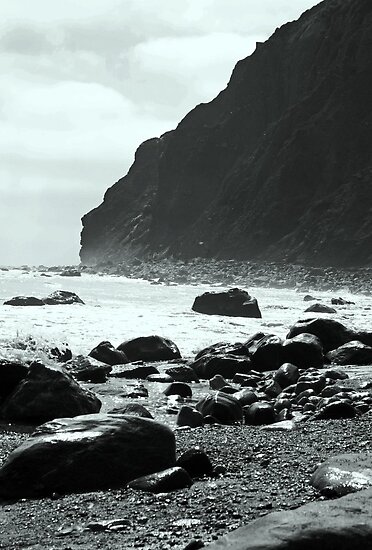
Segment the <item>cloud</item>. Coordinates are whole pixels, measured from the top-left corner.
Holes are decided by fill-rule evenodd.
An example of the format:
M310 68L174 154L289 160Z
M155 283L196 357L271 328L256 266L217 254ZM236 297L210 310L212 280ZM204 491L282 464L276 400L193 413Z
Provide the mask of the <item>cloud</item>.
M236 62L253 51L256 40L263 40L279 25L298 16L315 2L311 0L228 0L156 0L65 0L61 2L46 0L2 0L0 10L0 186L2 199L0 206L2 263L54 263L78 261L80 216L100 202L107 187L126 173L141 142L175 127L181 118L198 103L211 100L226 85ZM13 236L11 245L5 234Z

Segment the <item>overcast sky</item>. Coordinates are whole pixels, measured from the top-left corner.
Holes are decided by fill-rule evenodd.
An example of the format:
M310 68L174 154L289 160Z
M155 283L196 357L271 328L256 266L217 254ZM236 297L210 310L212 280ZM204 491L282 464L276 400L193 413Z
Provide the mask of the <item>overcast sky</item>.
M256 42L266 40L278 26L297 18L305 10L319 2L312 0L0 0L0 265L78 263L81 216L100 203L106 189L127 172L139 143L175 127L180 119L198 103L211 100L227 83L236 62L252 53Z

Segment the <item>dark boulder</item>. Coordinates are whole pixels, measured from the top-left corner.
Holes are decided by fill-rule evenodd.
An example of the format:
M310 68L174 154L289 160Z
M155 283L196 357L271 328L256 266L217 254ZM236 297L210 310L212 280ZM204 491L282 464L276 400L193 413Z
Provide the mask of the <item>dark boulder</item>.
M81 272L75 269L64 269L60 274L60 276L69 277L79 277L81 276Z
M190 386L188 384L180 382L172 382L163 392L165 396L177 395L184 398L191 398L192 396L192 390Z
M298 397L302 392L308 390L312 390L315 394L319 394L327 385L327 380L325 376L316 371L311 372L307 372L306 374L302 374L298 379L295 388L295 392Z
M305 310L305 312L328 313L331 314L338 312L333 308L331 307L321 303L314 303Z
M27 375L29 370L29 366L19 362L2 359L0 361L0 401L2 401L10 395L15 389L18 385Z
M211 476L213 473L213 466L210 459L206 453L202 448L198 447L194 447L189 449L180 455L176 462L176 465L185 469L189 474L193 478L199 478L205 476Z
M38 497L50 495L101 490L122 487L133 479L174 466L175 462L175 439L172 430L165 426L152 420L135 416L95 414L69 418L61 418L39 427L29 439L11 453L0 471L0 496L8 498Z
M52 293L44 299L43 297L43 302L48 305L69 305L77 303L84 304L83 300L81 300L77 294L73 292L61 290L59 290Z
M141 477L131 481L128 485L131 489L154 493L166 493L185 488L191 487L193 482L186 470L177 466L171 468Z
M365 345L358 341L354 340L347 343L327 353L327 358L332 364L343 365L372 365L372 347Z
M128 403L121 407L117 407L109 411L108 414L116 414L125 415L140 416L138 417L153 419L153 417L146 407L138 403Z
M308 333L302 333L284 341L282 350L283 356L283 361L287 363L291 363L302 369L315 368L323 367L324 361L322 343L318 337Z
M349 301L346 300L340 297L336 298L332 298L331 301L332 305L355 305L355 302Z
M318 411L314 416L315 419L334 419L353 418L358 415L356 408L349 402L345 400L339 399L341 400L331 402L327 404Z
M201 399L196 405L196 409L202 414L204 418L209 417L213 417L218 422L222 424L233 424L242 421L243 415L243 410L241 404L232 396L219 391L213 395L208 395Z
M155 335L151 336L141 337L126 341L119 345L117 349L123 352L128 358L130 362L141 360L146 361L163 361L175 359L182 357L175 343L168 339Z
M199 411L188 406L183 406L179 409L176 420L176 425L181 427L186 426L193 428L201 427L204 423L203 415Z
M260 372L268 371L277 369L283 362L282 343L281 338L275 335L266 335L257 340L253 340L251 343L247 344L253 368Z
M222 292L207 292L200 296L196 297L191 310L201 313L212 315L236 316L254 318L261 318L262 316L256 299L251 297L246 291L237 288L233 288L228 291Z
M164 372L174 380L172 381L188 383L195 382L200 382L194 370L190 366L184 365L177 365L169 367Z
M354 332L346 327L341 323L332 319L318 318L300 320L290 328L287 339L291 339L299 334L308 333L315 335L319 338L323 346L324 353L339 347L347 342L355 339Z
M115 348L109 341L104 341L90 351L89 356L90 356L97 360L112 366L115 365L128 363L129 361L125 353Z
M19 306L45 306L44 301L36 297L17 296L10 299L4 302L4 305Z
M263 425L270 424L274 423L276 419L276 415L274 407L270 403L260 401L262 402L256 402L251 405L244 408L244 418L246 424L257 425Z
M277 382L282 389L284 389L296 383L300 375L298 367L296 365L289 363L285 363L280 366L278 370L274 374L273 379Z
M233 378L236 373L246 373L250 371L252 365L249 359L244 357L229 355L217 355L213 354L211 355L203 355L196 361L190 365L198 377L202 379L210 379L217 375L219 375L229 379Z
M71 417L99 412L102 404L95 394L83 388L68 374L60 369L49 367L39 363L32 363L26 376L16 387L4 402L0 410L0 415L5 419L12 422L40 423L63 417Z
M240 356L248 356L248 350L246 346L241 343L237 343L233 344L224 342L218 342L207 347L199 351L195 357L195 361L201 357L205 355L217 354L218 355L224 355L228 354Z
M99 362L93 363L87 358L81 355L79 355L65 363L64 367L76 380L86 382L99 383L103 383L107 381L108 376L112 370L112 366Z
M234 397L242 406L243 407L251 404L258 401L258 397L257 397L256 393L247 388L244 388L234 393Z

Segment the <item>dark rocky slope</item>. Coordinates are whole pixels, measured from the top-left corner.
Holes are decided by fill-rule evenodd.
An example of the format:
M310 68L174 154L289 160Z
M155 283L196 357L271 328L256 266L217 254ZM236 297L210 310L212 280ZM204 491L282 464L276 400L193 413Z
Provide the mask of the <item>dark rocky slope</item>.
M120 261L131 255L141 255L156 252L184 257L202 256L224 258L286 260L322 265L367 265L372 260L372 0L326 0L303 14L299 20L281 27L249 57L237 63L227 87L211 103L199 105L184 118L175 130L145 142L137 150L135 161L127 174L106 192L103 203L83 217L81 260L86 263L108 260Z

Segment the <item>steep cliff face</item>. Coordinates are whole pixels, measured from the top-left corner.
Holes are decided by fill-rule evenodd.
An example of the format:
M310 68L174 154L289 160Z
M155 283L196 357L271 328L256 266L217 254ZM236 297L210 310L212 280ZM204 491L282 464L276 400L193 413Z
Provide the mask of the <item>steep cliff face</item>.
M362 265L372 263L372 0L327 0L304 13L299 20L281 27L249 57L237 63L227 87L211 103L199 105L182 120L176 129L141 145L129 173L106 192L103 203L83 218L81 260L87 263L108 259L121 261L129 254L145 255L154 251L186 257L199 256L246 259L259 258L331 265Z

